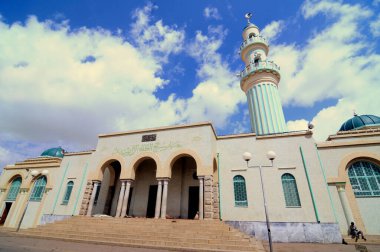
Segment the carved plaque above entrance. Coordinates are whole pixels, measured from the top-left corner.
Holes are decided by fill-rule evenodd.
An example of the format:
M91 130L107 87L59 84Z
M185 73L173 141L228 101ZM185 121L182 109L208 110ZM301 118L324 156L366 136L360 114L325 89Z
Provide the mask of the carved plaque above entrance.
M142 142L156 141L156 134L152 134L148 135L143 135L142 138Z

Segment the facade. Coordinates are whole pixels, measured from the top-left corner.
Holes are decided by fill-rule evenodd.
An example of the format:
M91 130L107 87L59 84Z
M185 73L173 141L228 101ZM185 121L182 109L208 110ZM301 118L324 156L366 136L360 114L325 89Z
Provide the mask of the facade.
M28 228L77 215L108 215L118 218L128 216L133 217L193 219L198 217L205 220L220 219L241 230L260 239L267 239L264 206L264 188L273 239L280 242L312 242L339 243L346 233L350 222L354 221L367 234L380 234L380 224L375 216L380 204L380 118L373 116L355 116L343 125L340 131L323 142L316 143L310 130L291 132L287 131L277 88L280 80L279 67L266 59L269 49L267 42L259 33L259 29L248 21L248 25L244 28L241 52L246 68L241 74L241 88L247 95L253 133L222 136L217 136L212 124L207 122L98 135L98 144L94 150L65 154L61 148L47 149L41 156L6 166L0 178L0 225L11 228ZM242 154L248 151L254 154L249 164L242 158ZM272 163L266 157L267 151L273 151L278 155Z

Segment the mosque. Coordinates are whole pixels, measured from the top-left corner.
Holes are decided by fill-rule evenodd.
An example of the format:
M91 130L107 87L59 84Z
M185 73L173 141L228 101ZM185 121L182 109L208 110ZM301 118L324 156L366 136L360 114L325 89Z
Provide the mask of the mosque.
M29 228L78 215L92 216L98 214L110 215L116 218L131 217L192 219L196 216L201 220L219 219L259 239L267 239L266 219L269 220L273 241L284 242L309 242L340 243L352 220L366 234L380 235L380 219L377 212L380 207L380 118L373 115L356 115L344 122L338 132L322 142L315 142L311 129L293 132L287 130L278 90L280 79L280 67L268 59L269 46L256 25L249 21L243 31L240 53L246 68L240 73L241 87L247 97L252 133L218 136L212 124L206 122L103 134L99 135L95 150L76 152L66 152L61 148L48 149L38 157L28 159L5 167L0 178L0 225L13 228Z

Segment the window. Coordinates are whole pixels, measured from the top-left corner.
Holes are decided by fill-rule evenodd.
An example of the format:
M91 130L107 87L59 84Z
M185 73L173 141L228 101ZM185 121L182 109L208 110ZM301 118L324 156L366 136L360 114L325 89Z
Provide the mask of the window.
M67 184L66 190L62 203L63 205L67 205L69 201L71 194L74 184L74 182L73 181L69 181Z
M247 197L245 180L243 176L239 175L238 175L233 178L234 187L235 205L236 206L248 206Z
M380 196L380 167L372 162L364 161L357 161L350 166L348 170L348 174L352 188L356 197Z
M45 176L41 176L35 181L34 185L30 198L31 201L41 201L43 194L45 190L46 184L47 181Z
M281 176L282 183L285 199L286 205L288 207L300 207L301 205L300 201L297 187L295 178L294 177L294 176L288 173L286 173Z
M9 201L15 201L17 196L19 192L22 181L21 177L16 177L12 182L11 186L10 186L8 194L6 200Z
M254 33L250 33L249 36L249 38L256 37L256 34Z

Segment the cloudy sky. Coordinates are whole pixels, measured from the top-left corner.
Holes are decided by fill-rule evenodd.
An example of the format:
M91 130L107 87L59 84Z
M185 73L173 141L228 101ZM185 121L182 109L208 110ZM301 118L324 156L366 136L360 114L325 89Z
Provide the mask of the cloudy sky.
M242 41L241 33L246 23L244 13L253 12L252 22L259 26L270 42L270 58L280 65L282 78L279 89L289 130L304 130L309 120L315 124L314 137L319 141L336 132L342 123L355 113L380 115L380 0L330 1L259 1L255 0L181 1L130 1L76 0L58 1L28 0L3 0L0 4L0 167L28 157L37 157L45 148L61 146L69 152L96 148L97 134L211 120L220 135L249 132L250 128L245 94L241 90L236 74L244 67L237 51Z

